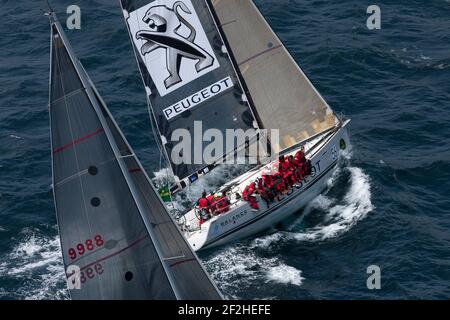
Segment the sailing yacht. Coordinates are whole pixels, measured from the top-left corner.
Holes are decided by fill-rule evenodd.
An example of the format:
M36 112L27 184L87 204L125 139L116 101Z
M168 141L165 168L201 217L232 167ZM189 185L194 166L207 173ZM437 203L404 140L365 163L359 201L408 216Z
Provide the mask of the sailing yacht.
M279 139L270 139L268 144L270 157L224 185L217 190L228 194L229 207L226 213L216 215L200 225L198 209L194 207L179 217L178 222L193 250L209 248L247 237L270 228L301 209L324 190L338 163L339 157L350 145L347 129L349 120L340 119L332 110L301 69L251 0L121 0L124 16L147 95L151 121L159 138L161 151L167 159L175 182L170 191L172 195L189 187L218 167L224 165L224 160L262 139L264 130L278 131ZM260 210L251 210L250 204L240 197L246 186L262 177L262 173L276 165L273 154L291 156L301 149L305 150L306 157L311 163L311 173L268 206L257 196ZM234 148L225 148L216 153L211 161L199 161L191 154L179 149L175 138L179 129L187 130L193 138L199 129L197 122L201 123L201 134L212 128L225 136L227 130L256 130L253 139ZM195 140L192 144L200 144L201 151L207 147L207 142Z
M72 49L54 12L50 11L51 37L49 107L51 131L53 188L63 259L72 299L222 299L221 295L185 239L154 188L140 163Z

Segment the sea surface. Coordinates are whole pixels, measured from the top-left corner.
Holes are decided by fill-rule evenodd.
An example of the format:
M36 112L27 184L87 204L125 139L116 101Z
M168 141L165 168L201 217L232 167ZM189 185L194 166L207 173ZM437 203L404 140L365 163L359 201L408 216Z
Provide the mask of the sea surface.
M450 0L407 0L390 1L256 0L257 5L317 88L337 113L352 120L350 130L353 152L344 158L328 189L292 220L262 235L201 253L200 257L226 298L248 299L450 299ZM44 1L3 0L0 18L0 299L68 299L51 188L51 169L48 107L49 25L40 8L45 8ZM82 13L81 30L68 30L67 34L77 54L148 172L161 178L160 154L151 130L144 91L118 1L97 0L69 1L52 0L52 4L61 21L65 22L67 5L78 4ZM226 172L219 171L185 194L179 205L193 200L203 188L209 188L225 179ZM373 4L381 6L381 30L367 30L367 7ZM366 285L369 265L378 265L381 269L381 290L369 290Z

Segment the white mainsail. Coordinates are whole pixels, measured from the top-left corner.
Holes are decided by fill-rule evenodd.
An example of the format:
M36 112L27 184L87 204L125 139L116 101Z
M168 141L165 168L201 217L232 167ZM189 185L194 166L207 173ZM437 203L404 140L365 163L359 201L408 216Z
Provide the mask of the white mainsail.
M272 145L276 152L290 147L312 136L334 127L338 120L331 109L303 72L261 14L255 4L250 0L212 0L214 9L243 78L247 86L262 126L266 129L280 129L280 146Z

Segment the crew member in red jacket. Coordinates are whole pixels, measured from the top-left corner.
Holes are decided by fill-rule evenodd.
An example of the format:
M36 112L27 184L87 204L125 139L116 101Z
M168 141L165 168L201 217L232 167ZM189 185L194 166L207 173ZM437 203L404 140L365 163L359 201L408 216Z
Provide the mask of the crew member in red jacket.
M244 200L249 202L252 209L253 210L258 211L259 209L259 207L256 198L253 194L256 192L256 188L255 183L251 183L250 185L246 186L243 192L243 198Z
M294 159L298 168L298 172L297 177L298 175L298 180L302 180L306 174L307 172L307 168L306 166L307 162L304 151L304 147L302 145L302 147L295 155Z
M200 219L199 217L200 223L200 225L204 222L208 220L210 217L210 207L211 203L207 198L205 190L202 194L202 197L198 200L197 205L197 207L200 213Z
M209 201L209 209L211 214L214 215L215 211L217 210L216 203L215 195L211 192L212 193L205 198Z
M297 166L293 156L291 155L289 155L288 160L288 162L287 160L289 166L285 175L288 185L291 187L296 183L296 176Z

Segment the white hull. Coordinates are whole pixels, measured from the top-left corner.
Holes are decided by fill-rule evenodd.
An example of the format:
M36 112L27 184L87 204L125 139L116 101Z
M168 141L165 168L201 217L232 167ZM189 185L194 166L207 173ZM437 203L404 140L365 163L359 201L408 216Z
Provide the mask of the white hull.
M307 156L311 161L313 169L311 175L306 177L298 187L294 187L285 195L281 197L280 201L276 201L268 208L264 201L258 198L258 202L260 207L259 211L252 211L248 203L242 200L235 203L231 206L229 212L215 217L203 224L200 229L193 232L186 232L187 240L195 251L222 245L262 232L274 226L300 210L324 190L336 167L340 152L344 152L342 146L342 139L346 147L350 146L346 127L348 120L339 130L333 133L325 133L306 145ZM261 175L261 170L251 171L229 183L237 183L236 189L242 191L244 187ZM191 228L197 228L198 223L193 210L186 214L187 226Z

